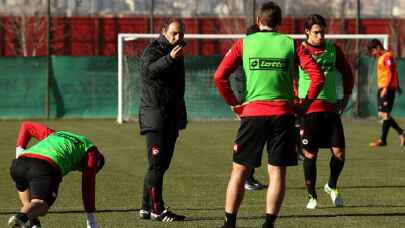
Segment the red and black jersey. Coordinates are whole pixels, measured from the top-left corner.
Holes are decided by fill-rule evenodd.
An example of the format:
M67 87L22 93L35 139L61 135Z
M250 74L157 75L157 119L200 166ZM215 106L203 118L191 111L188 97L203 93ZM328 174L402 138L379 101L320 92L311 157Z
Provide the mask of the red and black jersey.
M343 86L343 91L344 95L351 95L354 85L354 77L352 69L340 47L335 44L336 55L335 68L340 72L342 76ZM315 100L308 109L306 113L327 111L334 112L335 110L335 105L324 100ZM298 47L298 49L302 49L307 52L312 56L317 56L322 55L325 51L325 45L318 46L314 46L306 42Z

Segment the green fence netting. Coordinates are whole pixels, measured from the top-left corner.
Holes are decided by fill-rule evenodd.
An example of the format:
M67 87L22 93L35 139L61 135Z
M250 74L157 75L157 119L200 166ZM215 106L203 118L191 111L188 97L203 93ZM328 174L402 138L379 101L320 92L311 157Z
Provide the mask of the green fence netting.
M51 117L82 118L111 118L116 116L117 110L117 63L116 58L108 57L66 57L58 56L52 58L52 76L50 92L51 102Z
M46 79L47 71L47 62L46 58L37 57L37 58L9 57L0 59L0 118L41 118L45 116L45 103L47 83Z
M0 58L0 118L4 119L17 118L72 118L115 118L117 114L117 57L72 57L56 56L51 58L49 85L48 84L48 63L46 57L32 57L28 58L18 57ZM190 119L230 119L234 117L229 108L219 96L214 84L213 75L222 57L218 56L195 56L185 58L186 72L186 100L188 112ZM346 114L348 116L368 117L376 115L376 92L375 59L367 57L360 57L358 76L352 102ZM130 93L131 99L127 101L125 107L130 109L131 118L136 119L139 101L138 90L138 82L139 72L136 58L128 58L125 69L128 79L123 89ZM393 111L394 116L405 117L405 95L396 96L396 104ZM399 78L403 89L405 87L405 78L401 78L405 73L405 59L397 59Z

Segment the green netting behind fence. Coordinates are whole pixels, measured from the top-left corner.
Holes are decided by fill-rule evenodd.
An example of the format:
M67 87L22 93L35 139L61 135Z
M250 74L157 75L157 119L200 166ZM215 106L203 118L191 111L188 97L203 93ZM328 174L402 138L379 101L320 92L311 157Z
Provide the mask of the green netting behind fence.
M115 118L117 114L117 57L59 57L52 57L51 69L50 86L48 91L47 58L24 58L20 57L10 58L0 58L0 118L44 118L48 116L47 110L49 101L49 117L74 118ZM185 58L186 72L186 102L190 119L219 119L234 118L229 108L219 96L214 85L213 74L222 57L218 56L211 57L189 57ZM359 61L359 72L352 104L346 115L351 116L353 112L358 116L363 117L376 116L376 93L375 60L368 57L361 57ZM138 88L138 65L136 59L128 59L126 72L129 78L124 86L131 94L126 106L130 111L131 118L136 118L139 101ZM392 115L405 117L405 95L396 97L396 103ZM403 88L405 88L405 63L405 59L398 59L399 79Z
M71 118L111 118L116 116L117 110L117 63L116 58L108 57L64 57L58 56L52 58L52 70L53 74L52 86L50 90L51 102L51 116Z
M46 58L36 57L38 58L8 57L9 58L2 57L0 61L0 118L39 118L44 117L45 113L46 82L47 66L47 62Z

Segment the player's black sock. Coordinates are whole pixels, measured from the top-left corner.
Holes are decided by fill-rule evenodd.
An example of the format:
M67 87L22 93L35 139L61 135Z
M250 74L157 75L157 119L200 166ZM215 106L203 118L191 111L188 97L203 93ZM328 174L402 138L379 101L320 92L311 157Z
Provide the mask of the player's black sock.
M328 184L330 188L336 189L337 181L344 166L345 161L344 160L340 160L333 155L332 154L330 161L330 176Z
M35 226L33 225L40 227L41 225L40 220L38 218L34 218L30 220L30 221L31 226Z
M225 212L225 217L224 226L222 227L228 228L232 228L236 227L236 214L233 214Z
M29 219L27 215L28 214L22 213L18 213L17 212L16 217L18 217L19 220L25 223L29 220Z
M387 120L383 120L382 125L382 130L381 139L383 143L386 143L386 141L389 129L391 125L391 121L389 121L389 119Z
M316 161L316 159L312 159L304 158L303 164L305 179L305 184L309 195L313 197L313 198L317 198L317 195L315 189L317 172Z
M391 126L396 130L398 134L403 134L404 131L403 130L391 116L388 120L390 121L390 126Z
M266 215L266 220L264 224L263 223L262 228L272 228L274 227L274 223L277 218L277 215L267 214Z

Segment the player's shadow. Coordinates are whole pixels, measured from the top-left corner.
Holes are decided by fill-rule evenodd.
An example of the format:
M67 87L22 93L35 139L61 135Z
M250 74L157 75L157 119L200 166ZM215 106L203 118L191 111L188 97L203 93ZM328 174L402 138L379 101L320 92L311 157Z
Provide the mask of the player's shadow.
M343 217L372 217L376 216L387 217L396 217L401 216L405 217L405 212L394 212L390 213L339 213L317 214L300 214L282 215L278 218L320 218ZM222 216L188 216L185 221L221 221L225 218ZM345 208L401 208L401 207L405 208L405 205L346 205ZM100 209L95 213L112 213L110 212L119 213L137 212L141 209L137 208L130 208L128 209ZM219 215L223 212L223 207L217 207L215 208L175 208L175 210L184 211L218 211ZM53 210L48 213L51 214L81 214L85 212L82 210ZM245 220L251 220L264 219L266 216L238 216L238 219ZM18 212L16 211L2 211L0 215L12 215ZM321 207L320 210L325 209L331 209L335 207Z
M282 215L278 217L282 219L285 218L322 218L343 217L395 217L402 216L400 217L405 217L405 212L403 213L344 213L322 214L302 214L286 215ZM187 217L186 221L221 221L225 218L222 216L206 216L202 217ZM265 219L265 216L238 216L238 220L260 220Z
M367 186L365 185L361 185L359 186L340 186L337 188L342 189L383 189L400 188L405 188L405 185L376 185L378 186L372 185ZM303 186L301 187L288 187L288 189L298 190L302 189L303 190L307 189ZM322 189L323 191L323 187L320 186L316 188L318 189Z

